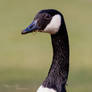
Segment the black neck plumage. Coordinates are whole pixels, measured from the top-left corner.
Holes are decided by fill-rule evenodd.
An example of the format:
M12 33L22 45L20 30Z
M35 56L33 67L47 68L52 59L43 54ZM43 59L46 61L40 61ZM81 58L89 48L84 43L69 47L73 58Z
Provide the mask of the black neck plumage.
M66 27L64 21L63 22L60 28L58 33L54 35L51 35L52 42L53 52L53 57L52 64L47 77L45 81L44 81L42 85L45 87L52 88L56 90L58 92L66 92L65 85L67 81L68 77L69 67L69 44L67 32Z

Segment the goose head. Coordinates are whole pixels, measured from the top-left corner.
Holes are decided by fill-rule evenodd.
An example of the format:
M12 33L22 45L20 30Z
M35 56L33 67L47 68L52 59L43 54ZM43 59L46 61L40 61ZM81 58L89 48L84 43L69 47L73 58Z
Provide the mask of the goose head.
M46 10L42 10L39 12L37 14L34 18L33 22L25 29L22 31L22 34L25 34L37 31L39 32L43 32L52 34L56 34L58 32L61 25L61 18L62 16L60 12L56 10L52 9L48 9Z

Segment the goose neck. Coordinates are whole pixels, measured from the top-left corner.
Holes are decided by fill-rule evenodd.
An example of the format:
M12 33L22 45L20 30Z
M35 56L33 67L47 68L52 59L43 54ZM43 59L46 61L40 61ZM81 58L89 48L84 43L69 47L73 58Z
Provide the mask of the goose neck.
M52 88L56 90L58 91L56 92L67 92L63 90L65 90L65 85L67 81L69 68L69 46L68 37L66 29L64 30L58 30L61 32L54 35L51 35L52 44L53 52L53 58L52 62L48 75L46 79L43 83L44 86L47 87Z

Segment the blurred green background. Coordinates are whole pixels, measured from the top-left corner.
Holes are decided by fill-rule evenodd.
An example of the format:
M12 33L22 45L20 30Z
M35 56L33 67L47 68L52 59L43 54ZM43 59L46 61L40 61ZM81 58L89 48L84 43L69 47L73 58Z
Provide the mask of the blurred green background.
M47 75L51 63L52 57L52 48L51 44L50 35L49 34L39 33L34 33L26 35L21 35L21 30L22 30L28 25L29 25L37 12L42 9L52 8L57 9L63 13L68 31L70 42L70 70L68 83L67 88L67 92L92 92L92 0L0 0L0 92L36 92L36 90L40 85Z

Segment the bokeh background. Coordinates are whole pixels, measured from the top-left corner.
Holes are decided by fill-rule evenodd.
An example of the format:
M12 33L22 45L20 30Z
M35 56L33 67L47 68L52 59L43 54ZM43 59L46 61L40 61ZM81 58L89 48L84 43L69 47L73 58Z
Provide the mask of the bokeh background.
M65 20L69 36L70 44L70 70L67 88L67 92L92 92L92 0L0 0L0 92L36 92L36 90L40 85L47 75L52 59L52 48L51 44L50 35L49 34L41 33L34 33L25 35L21 35L21 30L22 30L31 23L31 22L35 15L39 10L44 9L52 8L57 9L63 13Z

